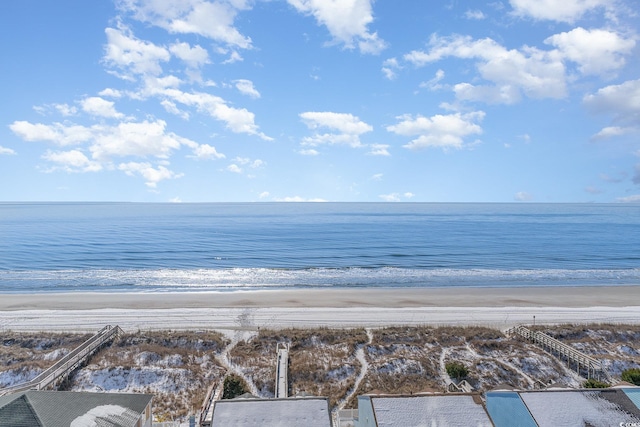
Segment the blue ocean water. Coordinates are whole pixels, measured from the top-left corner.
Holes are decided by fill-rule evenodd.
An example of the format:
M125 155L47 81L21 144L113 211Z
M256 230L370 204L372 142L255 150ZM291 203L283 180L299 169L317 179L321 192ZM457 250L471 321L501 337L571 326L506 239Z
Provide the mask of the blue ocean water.
M258 203L236 204L41 203L0 203L0 292L123 291L138 292L228 290L304 287L451 287L480 286L551 286L640 284L640 206L629 204L494 204Z

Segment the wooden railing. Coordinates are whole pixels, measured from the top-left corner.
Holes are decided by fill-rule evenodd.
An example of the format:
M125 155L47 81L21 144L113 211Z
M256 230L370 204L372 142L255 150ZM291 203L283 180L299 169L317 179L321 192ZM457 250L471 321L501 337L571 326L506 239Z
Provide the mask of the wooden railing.
M27 382L19 384L0 390L0 396L13 393L29 390L40 390L45 389L55 383L62 378L66 378L86 360L90 356L105 344L123 332L119 326L107 325L86 341L62 358L52 366L31 380Z
M571 368L574 363L576 367L576 372L580 375L582 371L586 371L586 378L598 377L597 378L611 383L611 378L608 373L603 367L600 361L583 353L568 345L540 331L532 331L523 325L519 325L512 328L507 331L507 335L517 335L536 344L567 363Z

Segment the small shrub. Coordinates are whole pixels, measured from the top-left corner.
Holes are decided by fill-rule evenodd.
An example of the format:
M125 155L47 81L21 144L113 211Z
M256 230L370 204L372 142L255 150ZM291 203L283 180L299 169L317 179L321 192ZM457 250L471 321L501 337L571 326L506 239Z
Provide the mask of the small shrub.
M232 399L246 393L247 392L246 385L243 380L243 379L235 375L230 375L225 378L223 388L223 395L222 399Z
M592 378L584 382L583 385L584 388L608 388L609 386L610 385L606 383Z
M640 368L632 368L626 370L622 372L621 377L622 380L633 384L637 386L640 386Z
M448 375L452 378L459 380L465 378L469 373L468 369L465 365L460 362L455 361L446 363L445 368Z

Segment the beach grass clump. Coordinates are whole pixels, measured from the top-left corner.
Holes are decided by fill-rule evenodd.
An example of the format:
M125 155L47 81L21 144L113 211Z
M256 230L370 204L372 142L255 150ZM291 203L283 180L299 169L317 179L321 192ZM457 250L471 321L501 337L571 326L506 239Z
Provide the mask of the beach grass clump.
M110 346L104 347L92 357L90 364L78 370L70 381L69 389L76 390L147 393L154 394L154 413L158 419L184 417L202 405L207 390L212 384L221 380L225 372L215 359L229 342L222 334L212 331L139 331L135 333L126 333Z

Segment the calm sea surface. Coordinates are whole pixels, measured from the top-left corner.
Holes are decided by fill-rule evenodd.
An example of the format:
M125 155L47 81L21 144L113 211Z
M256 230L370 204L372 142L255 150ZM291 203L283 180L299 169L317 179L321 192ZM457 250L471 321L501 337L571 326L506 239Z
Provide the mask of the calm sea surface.
M306 287L454 287L477 286L550 286L640 284L640 205L626 204L424 204L295 203L201 204L71 203L0 203L0 292L109 291L187 291Z

